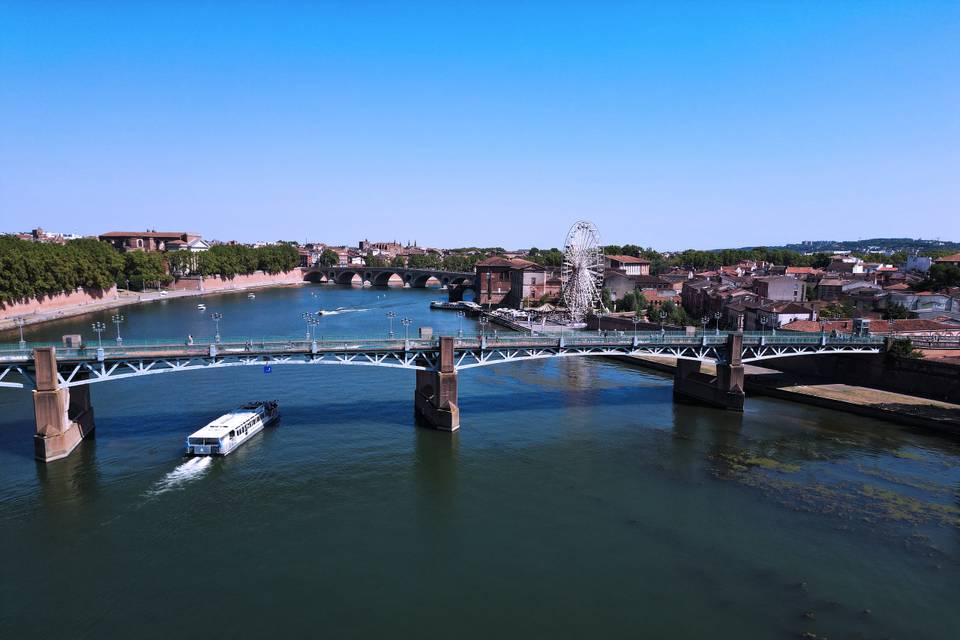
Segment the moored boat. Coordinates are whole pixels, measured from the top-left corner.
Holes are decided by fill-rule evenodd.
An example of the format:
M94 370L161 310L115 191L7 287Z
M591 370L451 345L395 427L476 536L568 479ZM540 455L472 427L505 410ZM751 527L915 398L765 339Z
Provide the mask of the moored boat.
M186 441L186 455L227 455L264 428L279 418L279 407L277 401L257 401L245 405L216 419L189 436Z

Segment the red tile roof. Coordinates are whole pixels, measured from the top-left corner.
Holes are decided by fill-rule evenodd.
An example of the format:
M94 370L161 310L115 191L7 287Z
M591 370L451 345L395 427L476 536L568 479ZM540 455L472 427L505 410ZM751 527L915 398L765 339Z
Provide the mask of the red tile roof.
M642 258L624 255L607 255L606 258L610 260L614 260L622 263L629 264L650 264L649 261Z
M944 323L923 319L913 319L881 320L875 319L870 321L870 332L876 334L900 333L947 331L957 331L960 327ZM801 332L820 332L820 322L811 320L795 320L781 327L781 330ZM824 330L828 333L835 330L839 333L852 331L853 321L846 318L846 320L829 320L824 323Z
M506 267L518 269L522 269L530 267L536 267L541 266L536 263L531 261L518 258L510 259L498 256L493 256L475 264L478 267Z
M128 237L150 237L157 238L180 237L186 235L193 235L186 232L158 232L136 231L132 232L122 231L115 231L102 234L98 237L106 237L108 238L113 237L119 238Z
M955 263L960 262L960 253L950 255L941 257L934 260L934 262L939 263Z

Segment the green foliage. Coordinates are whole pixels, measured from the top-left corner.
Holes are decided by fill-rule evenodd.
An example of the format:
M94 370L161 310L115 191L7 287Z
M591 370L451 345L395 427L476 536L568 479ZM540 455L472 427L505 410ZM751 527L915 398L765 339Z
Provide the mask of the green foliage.
M819 313L819 317L826 319L833 319L852 318L856 310L854 305L850 303L831 303L821 309Z
M960 286L960 266L943 263L936 263L931 266L926 279L924 283L927 288L938 289L956 286Z
M450 271L470 272L474 271L476 263L482 259L482 255L475 253L464 254L462 253L453 253L444 257L442 263L444 269Z
M382 256L378 255L368 252L365 258L366 266L371 267L383 267L387 266L387 262Z
M563 263L563 253L556 248L552 248L548 250L534 250L537 252L528 254L528 259L542 266L551 267L560 267Z
M648 304L644 294L638 291L627 292L621 299L616 301L616 310L628 312L642 312L646 310Z
M614 305L612 299L611 292L609 288L603 287L601 294L601 301L604 308L609 309L613 309Z
M403 256L397 255L391 261L390 266L395 267L401 268L407 266Z
M89 239L74 240L62 245L30 242L11 236L0 236L0 302L8 303L73 291L78 287L89 289L107 289L116 282L123 268L123 256L109 244Z
M407 265L410 268L433 269L441 269L443 266L442 261L439 255L432 252L424 254L417 254L408 256Z
M665 321L667 324L683 326L691 324L691 320L683 308L668 300L661 305L661 311L666 313Z
M888 356L904 358L922 358L924 354L914 348L910 339L892 339L889 344L886 352Z
M335 266L339 264L339 255L334 251L330 249L325 249L320 255L318 259L318 264L322 266Z
M894 303L887 308L883 315L883 319L907 319L910 315L908 309L902 304L898 303Z
M167 272L162 254L150 252L135 251L123 254L124 267L123 272L124 278L129 281L130 288L136 290L142 290L157 283L164 284L169 282L173 279Z

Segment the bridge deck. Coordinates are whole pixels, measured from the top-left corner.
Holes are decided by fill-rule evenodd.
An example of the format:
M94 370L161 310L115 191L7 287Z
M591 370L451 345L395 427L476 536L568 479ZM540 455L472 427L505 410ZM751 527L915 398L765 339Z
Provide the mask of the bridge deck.
M188 346L182 339L126 340L121 345L103 344L101 357L95 344L86 344L79 348L69 348L53 342L28 342L21 348L17 343L0 345L0 364L28 364L32 362L34 348L56 346L57 361L64 364L83 362L137 358L180 358L240 355L280 356L293 354L434 352L439 348L439 338L423 339L382 338L366 336L352 336L307 340L303 338L269 336L257 337L224 338L218 343L208 339L196 340ZM517 335L480 336L472 335L456 338L454 344L456 350L496 349L597 348L659 347L664 349L698 347L722 348L727 342L727 333L674 333L642 332L602 336L590 334L574 333L561 336ZM815 333L768 334L745 333L743 338L744 356L751 349L765 347L851 347L880 348L885 340L878 336L848 337L832 337Z

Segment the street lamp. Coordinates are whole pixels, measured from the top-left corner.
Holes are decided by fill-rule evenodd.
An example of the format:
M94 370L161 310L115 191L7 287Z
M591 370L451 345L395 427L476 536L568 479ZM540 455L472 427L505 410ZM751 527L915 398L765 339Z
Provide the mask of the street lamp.
M306 327L306 331L305 336L309 341L311 334L310 335L311 328L311 319L313 316L313 314L306 312L302 312L301 317L305 323Z
M721 317L721 313L722 312L718 311L713 314L713 315L715 322L715 331L716 335L719 335L719 324Z
M317 316L310 315L307 320L308 328L308 338L311 342L315 340L315 328L320 324L320 320Z
M768 318L765 314L760 317L760 322L762 327L761 334L764 335L765 333L765 328L768 322Z
M662 338L665 334L664 323L667 315L665 311L661 309L659 312L661 334Z
M705 335L705 332L706 326L709 320L707 316L705 315L701 318L702 330L702 335Z
M117 335L116 340L117 345L122 345L122 339L120 333L120 326L125 320L124 316L120 314L116 314L112 316L112 321L116 326Z
M21 317L14 318L14 324L18 327L19 331L19 350L26 350L26 343L24 339L23 332L23 328L25 324L25 318Z
M223 317L222 313L218 312L214 312L210 314L211 319L215 322L216 327L215 342L220 345L221 339L219 325L220 321Z
M388 337L393 338L395 334L393 328L393 320L397 317L397 313L393 311L389 311L385 314L388 317L390 326L389 331Z
M632 322L634 326L634 338L636 339L638 335L638 326L641 321L641 319L636 313L632 319Z
M489 321L487 317L485 316L481 316L479 320L479 322L481 329L481 336L485 338L485 328Z
M461 310L462 311L457 311L458 321L458 337L463 337L462 321L465 316L465 312Z
M405 334L405 342L409 341L409 328L413 321L409 318L405 317L400 320L400 322L404 328Z
M94 322L91 326L93 331L97 333L98 337L98 348L102 348L102 332L106 329L106 325L102 322Z

